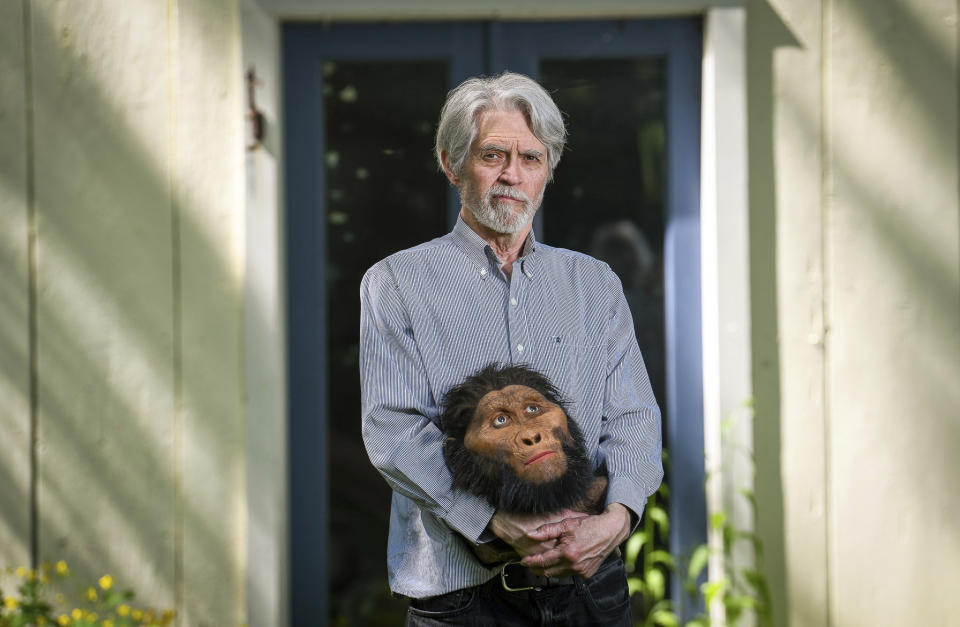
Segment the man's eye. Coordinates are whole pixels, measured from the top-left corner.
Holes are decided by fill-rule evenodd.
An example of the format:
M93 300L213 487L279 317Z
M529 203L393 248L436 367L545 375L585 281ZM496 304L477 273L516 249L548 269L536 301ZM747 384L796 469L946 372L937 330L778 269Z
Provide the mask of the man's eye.
M494 426L501 426L505 425L508 421L507 417L503 415L499 415L494 418L493 422Z
M535 405L528 405L524 410L528 413L535 413L539 411L539 407Z

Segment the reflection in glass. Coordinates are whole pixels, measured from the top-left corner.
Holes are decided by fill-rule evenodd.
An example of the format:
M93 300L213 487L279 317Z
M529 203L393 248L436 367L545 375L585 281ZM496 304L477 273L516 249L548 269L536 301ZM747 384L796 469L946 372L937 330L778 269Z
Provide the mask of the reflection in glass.
M543 219L545 243L585 252L606 261L620 277L634 320L635 330L657 400L664 411L665 391L665 359L663 289L663 247L666 209L665 64L662 58L545 60L540 63L541 80L567 118L569 144L546 194Z
M360 436L360 395L358 370L359 284L364 271L384 256L446 233L446 179L437 170L432 151L434 120L447 92L447 68L444 62L326 62L322 68L325 117L325 176L329 399L328 406L330 477L330 575L332 624L399 624L404 618L384 613L406 605L388 600L385 561L390 489L369 462Z

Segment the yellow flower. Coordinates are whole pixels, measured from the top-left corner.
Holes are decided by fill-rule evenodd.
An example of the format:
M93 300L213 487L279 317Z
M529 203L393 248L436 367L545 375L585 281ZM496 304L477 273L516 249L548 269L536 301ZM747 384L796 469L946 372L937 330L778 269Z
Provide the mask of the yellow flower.
M11 610L15 610L19 605L18 601L14 598L10 597L6 597L4 600L4 605L7 609Z
M40 616L36 618L36 624L37 626L41 626L46 625L46 618L42 616Z
M26 573L27 572L25 567L21 566L17 568L15 572L17 577L21 579L25 577Z
M64 576L68 574L69 570L67 564L64 560L59 560L55 566L56 572L60 575Z
M69 617L65 614L61 614L57 619L57 623L62 627L67 627L71 621Z
M90 612L86 614L86 619L91 622L96 622L98 616L95 612Z
M131 614L131 616L133 620L139 622L143 619L144 615L142 611L138 609L134 609Z
M89 587L86 593L87 600L93 601L97 601L98 597L98 594L95 588Z
M110 620L104 620L102 624L102 627L114 627L114 625L112 621Z
M173 620L175 616L175 612L169 609L164 611L161 617L161 624L166 625L170 624Z
M109 590L113 585L113 579L111 575L107 574L99 578L98 582L100 586L103 590Z
M82 610L78 608L74 608L71 613L73 620L77 620L78 621L82 619L83 617L83 612Z
M127 617L130 613L130 606L126 604L122 604L117 607L117 614L122 617Z

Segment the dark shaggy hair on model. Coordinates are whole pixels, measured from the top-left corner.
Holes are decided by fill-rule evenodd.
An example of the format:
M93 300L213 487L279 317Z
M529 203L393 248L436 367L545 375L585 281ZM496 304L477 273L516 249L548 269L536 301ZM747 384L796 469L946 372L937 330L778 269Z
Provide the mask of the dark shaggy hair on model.
M441 427L447 438L444 445L445 460L453 479L453 486L485 498L496 508L511 512L536 514L556 511L581 504L596 476L586 453L584 438L577 424L570 416L558 391L544 375L526 366L504 366L491 363L449 390L441 402ZM474 453L466 448L463 442L468 427L476 412L480 401L489 392L502 389L512 385L522 385L533 389L561 408L566 416L569 435L561 432L557 434L567 459L567 470L561 477L547 483L533 484L520 479L509 465L501 459L493 459Z

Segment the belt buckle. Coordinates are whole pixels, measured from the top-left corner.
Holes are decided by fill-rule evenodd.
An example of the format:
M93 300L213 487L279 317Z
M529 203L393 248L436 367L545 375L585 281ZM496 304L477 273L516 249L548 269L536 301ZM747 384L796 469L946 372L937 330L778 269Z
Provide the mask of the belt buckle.
M511 587L508 583L506 569L512 565L521 565L522 568L521 561L509 561L511 562L506 562L499 568L502 587L509 592L517 592L531 590L539 590L541 589L534 586L518 587Z

